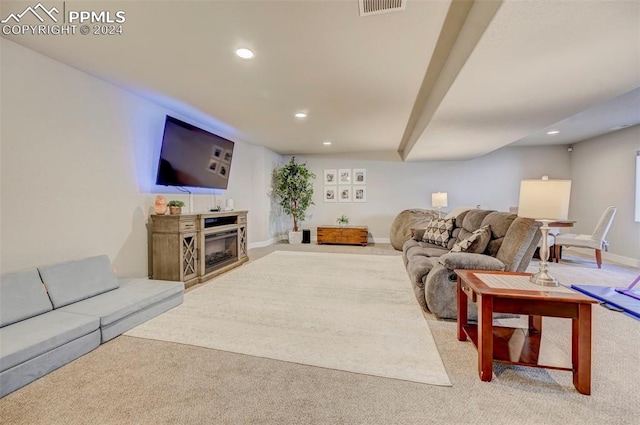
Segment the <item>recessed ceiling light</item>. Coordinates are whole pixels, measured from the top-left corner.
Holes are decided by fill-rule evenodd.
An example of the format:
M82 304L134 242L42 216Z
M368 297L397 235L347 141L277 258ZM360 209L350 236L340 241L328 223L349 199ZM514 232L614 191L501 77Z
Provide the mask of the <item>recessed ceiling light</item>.
M244 59L250 59L254 57L254 53L250 50L245 48L240 48L235 51L236 55Z
M295 117L299 118L303 118L307 117L307 114L304 112L297 112L295 115Z
M329 146L332 144L330 141L326 141L322 143L324 144L322 145Z
M560 132L557 130L550 130L552 131L548 131L547 134L550 135L558 134Z

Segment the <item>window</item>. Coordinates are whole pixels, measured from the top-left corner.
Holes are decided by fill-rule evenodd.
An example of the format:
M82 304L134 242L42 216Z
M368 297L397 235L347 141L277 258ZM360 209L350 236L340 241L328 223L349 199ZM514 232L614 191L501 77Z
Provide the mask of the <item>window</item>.
M638 151L636 157L636 182L635 189L636 193L635 204L635 221L640 223L640 151Z

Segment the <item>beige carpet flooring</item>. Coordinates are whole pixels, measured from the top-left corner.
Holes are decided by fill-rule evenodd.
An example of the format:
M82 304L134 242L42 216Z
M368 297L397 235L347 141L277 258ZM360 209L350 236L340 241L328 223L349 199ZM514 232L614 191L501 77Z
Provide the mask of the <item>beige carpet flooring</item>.
M92 352L0 400L0 423L5 424L397 424L482 424L503 425L528 424L637 424L640 411L640 322L596 305L593 317L593 387L591 396L580 395L573 389L570 372L501 365L494 366L495 377L491 382L481 382L477 376L477 352L470 342L457 342L454 322L437 320L428 314L426 318L453 385L449 388L339 371L185 345L121 336L101 346ZM551 265L551 272L568 283L608 284L625 287L639 274L640 270L608 263L599 271L591 259L572 255L567 250L563 263ZM353 252L398 255L390 246L338 247L308 245L297 248L280 245L250 251L252 261L278 248L328 252ZM564 320L545 319L544 335L568 353L570 329Z
M401 258L393 256L275 251L265 257L225 274L210 285L205 285L186 294L183 304L127 332L131 336L192 345L315 366L437 385L451 385L426 321L417 305Z

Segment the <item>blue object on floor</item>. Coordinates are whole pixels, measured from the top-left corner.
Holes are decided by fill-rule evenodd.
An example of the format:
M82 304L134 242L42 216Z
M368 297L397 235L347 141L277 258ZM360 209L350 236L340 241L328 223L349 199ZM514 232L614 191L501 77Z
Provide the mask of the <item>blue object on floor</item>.
M579 284L572 284L571 288L583 293L604 303L622 310L626 314L635 319L640 321L640 300L634 298L619 292L615 288L606 286L598 286Z

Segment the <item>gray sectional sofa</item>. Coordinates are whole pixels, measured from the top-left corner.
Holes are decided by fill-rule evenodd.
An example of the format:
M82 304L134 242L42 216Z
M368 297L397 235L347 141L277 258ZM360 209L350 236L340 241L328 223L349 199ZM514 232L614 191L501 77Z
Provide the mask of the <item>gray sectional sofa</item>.
M184 283L144 279L118 279L113 272L109 258L105 255L17 272L3 277L0 281L0 398L96 348L101 344L161 313L182 303L184 291Z
M422 308L440 318L455 319L457 314L456 301L457 297L456 288L457 277L453 270L458 269L472 269L519 272L525 271L531 260L540 238L539 223L531 219L522 218L510 213L476 209L469 209L454 217L454 226L445 247L423 241L424 229L415 229L413 237L403 243L403 258L417 299ZM453 246L487 225L488 235L484 245L474 251L474 244L468 252L452 252ZM475 304L469 303L469 316L474 319L478 316Z

